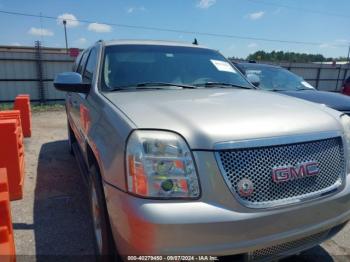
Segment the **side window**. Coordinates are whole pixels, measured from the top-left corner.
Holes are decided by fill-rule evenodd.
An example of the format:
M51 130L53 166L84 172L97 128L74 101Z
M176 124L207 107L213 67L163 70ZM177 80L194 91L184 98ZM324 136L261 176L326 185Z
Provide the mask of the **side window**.
M93 48L90 53L85 69L83 76L84 83L85 82L91 82L93 78L93 76L95 69L97 61L97 52L96 48Z
M81 60L82 56L83 53L81 52L77 57L73 65L72 70L74 72L76 72L79 64Z
M82 73L84 69L85 65L89 52L89 50L85 51L82 55L82 57L78 66L76 72L82 74Z

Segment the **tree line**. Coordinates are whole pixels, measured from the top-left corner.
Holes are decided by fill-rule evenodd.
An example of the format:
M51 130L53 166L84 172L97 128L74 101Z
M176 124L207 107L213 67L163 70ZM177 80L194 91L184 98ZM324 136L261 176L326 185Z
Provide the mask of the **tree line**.
M301 53L291 52L277 51L267 52L260 50L261 51L256 51L256 52L247 56L246 60L254 60L259 61L257 60L266 61L278 61L299 62L317 62L338 61L345 61L348 59L345 57L332 58L330 57L326 58L321 54L313 54ZM238 59L234 57L233 57L233 59Z

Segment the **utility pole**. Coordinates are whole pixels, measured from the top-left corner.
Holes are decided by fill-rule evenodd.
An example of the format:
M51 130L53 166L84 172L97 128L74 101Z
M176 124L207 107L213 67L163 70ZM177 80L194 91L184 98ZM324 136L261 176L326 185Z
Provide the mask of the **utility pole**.
M63 23L65 35L65 40L66 48L66 52L68 55L68 43L67 38L66 23L67 23L66 20L63 20Z
M350 64L350 43L349 46L347 58L347 62L349 66Z

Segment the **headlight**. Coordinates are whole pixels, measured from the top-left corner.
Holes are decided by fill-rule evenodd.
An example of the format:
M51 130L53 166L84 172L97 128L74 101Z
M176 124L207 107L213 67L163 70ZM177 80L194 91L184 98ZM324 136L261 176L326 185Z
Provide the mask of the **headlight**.
M346 158L348 162L347 164L348 168L348 173L350 173L349 171L350 167L350 117L346 115L342 115L344 116L341 116L341 122L343 126L344 134L346 141L347 145L347 154Z
M126 154L127 172L127 181L128 191L137 195L145 197L160 198L195 198L199 197L200 193L198 178L193 158L191 153L185 141L178 135L172 132L160 131L137 130L132 133L128 141Z

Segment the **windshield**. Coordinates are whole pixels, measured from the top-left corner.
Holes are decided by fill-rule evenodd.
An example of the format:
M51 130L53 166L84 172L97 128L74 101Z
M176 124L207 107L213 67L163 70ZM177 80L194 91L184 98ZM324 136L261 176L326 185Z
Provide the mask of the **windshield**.
M260 80L259 88L266 90L280 90L284 91L293 90L305 90L303 89L313 90L314 88L302 78L287 70L282 68L268 67L245 67L245 75L252 74L257 74Z
M219 53L210 49L172 46L144 45L119 45L115 46L107 46L105 49L105 55L102 75L103 89L107 91L109 90L134 86L146 83L167 83L192 86L195 86L207 83L223 83L246 88L253 88L249 82Z

